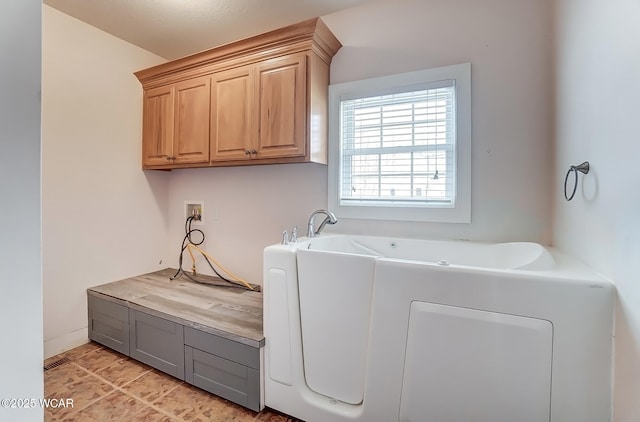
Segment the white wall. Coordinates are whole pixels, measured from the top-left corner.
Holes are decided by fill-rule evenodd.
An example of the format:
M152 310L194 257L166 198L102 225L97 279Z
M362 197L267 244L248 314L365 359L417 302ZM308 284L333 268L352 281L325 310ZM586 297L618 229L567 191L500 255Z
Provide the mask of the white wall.
M403 0L376 2L326 16L324 20L344 45L334 60L331 77L334 83L465 62L472 63L472 224L378 224L362 221L342 221L339 229L365 233L373 230L382 234L470 239L488 241L530 240L545 243L550 241L549 173L553 167L549 159L552 146L551 117L552 76L551 61L552 2L548 0L463 0L454 2L446 0Z
M161 58L94 28L43 4L43 19L42 176L44 320L45 355L49 356L87 341L86 288L165 267L159 263L164 257L168 226L167 211L168 185L166 173L143 173L141 167L142 89L132 72L166 61Z
M0 332L4 341L0 351L0 399L38 399L43 397L42 361L42 305L40 178L40 149L41 1L0 2L0 136L2 148L0 171L0 264L4 274L0 279ZM10 409L0 405L0 420L42 421L44 411L39 407L28 409Z
M527 240L548 243L550 239L550 184L553 165L550 159L552 148L552 4L550 0L459 0L382 0L322 17L344 45L332 62L331 77L333 83L465 62L472 62L472 85L473 141L472 162L472 224L399 223L372 221L343 220L326 230L333 231L415 237L460 238L487 241ZM282 230L297 224L304 233L307 218L314 209L327 207L327 167L312 165L285 165L230 169L185 170L171 173L170 202L171 252L176 256L183 234L183 200L188 199L205 199L205 209L219 208L220 220L205 226L208 248L225 265L257 283L261 282L262 250L266 245L278 242Z
M200 227L207 237L202 247L228 270L254 284L262 284L262 254L265 246L280 242L282 231L286 229L291 233L293 226L298 225L299 236L306 235L306 223L311 211L326 207L326 166L315 164L290 164L262 166L176 170L172 171L170 185L170 215L171 227L168 253L172 261L176 263L184 233L184 200L204 200L204 226ZM198 270L207 274L211 273L205 263L198 261ZM191 259L185 254L185 270L191 270ZM219 219L214 220L216 213Z
M638 186L637 163L640 156L640 25L640 2L634 0L559 0L557 8L557 49L556 56L557 92L556 97L557 119L556 171L553 191L555 244L603 273L615 282L618 293L615 350L615 421L620 422L640 421L640 190ZM568 167L588 159L592 165L590 174L582 178L574 201L566 202L562 195L562 183Z

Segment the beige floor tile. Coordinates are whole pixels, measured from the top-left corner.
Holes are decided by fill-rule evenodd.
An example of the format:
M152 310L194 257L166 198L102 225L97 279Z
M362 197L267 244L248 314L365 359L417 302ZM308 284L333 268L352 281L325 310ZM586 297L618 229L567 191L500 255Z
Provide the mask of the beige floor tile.
M96 372L97 375L114 384L117 386L122 386L133 381L138 378L147 373L151 370L151 367L131 359L127 359L123 360L118 360L105 368Z
M80 357L88 353L98 350L103 349L103 346L98 343L92 341L83 345L67 351L62 353L61 355L70 359L71 360L75 360Z
M136 422L177 422L177 420L166 415L158 411L151 407L146 407L142 412L136 415Z
M116 362L128 359L127 357L117 352L107 349L102 349L90 352L83 355L74 360L75 363L91 372L97 372Z
M80 421L73 411L62 412L58 410L49 408L45 408L44 415L44 422L53 422L66 421L64 422Z
M62 414L53 414L49 412L45 409L44 422L84 422L80 418L76 413L69 413L61 415Z
M152 370L144 375L123 387L126 392L146 401L151 403L183 383L179 380L156 370Z
M90 422L124 421L138 421L137 416L148 410L148 406L133 397L126 394L120 391L115 391L99 400L91 404L76 414L84 421ZM150 421L161 419L159 418L155 419L147 419ZM156 415L161 415L158 411Z
M49 358L44 361L44 366L61 359L65 357L72 361L86 354L103 348L103 346L97 343L93 342L89 342L81 346L74 348L62 353L56 355Z
M216 422L250 422L255 421L256 413L250 410L213 395L211 394L207 409L204 410L192 420L199 422L203 422L207 421Z
M67 393L70 388L81 385L84 379L90 376L88 372L77 366L71 363L67 363L44 372L44 387L45 397L60 396L61 393Z
M303 422L303 421L286 415L273 409L265 408L259 413L255 419L256 422Z
M143 422L303 422L271 409L266 409L258 414L221 398L196 388L118 353L94 343L90 343L48 359L51 362L63 356L73 360L44 372L46 398L74 399L74 408L45 409L45 422L65 421L70 422L114 421L125 422L131 421ZM116 389L109 383L120 386Z
M66 418L111 392L113 387L105 383L94 375L88 373L73 363L68 363L57 368L49 370L45 374L45 398L62 400L73 399L73 408L48 408L46 413L57 419Z
M206 420L212 409L217 406L210 394L186 384L181 384L166 395L156 400L153 404L164 411L182 421L197 421Z

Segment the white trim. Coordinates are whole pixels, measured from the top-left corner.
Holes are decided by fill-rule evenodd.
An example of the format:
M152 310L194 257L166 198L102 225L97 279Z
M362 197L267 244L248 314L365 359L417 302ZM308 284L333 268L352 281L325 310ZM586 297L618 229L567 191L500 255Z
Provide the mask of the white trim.
M44 358L47 359L58 354L82 345L87 343L90 341L88 337L88 327L84 327L80 329L46 341L44 343Z
M463 223L471 223L471 63L455 65L331 85L329 89L329 153L328 176L328 206L338 217L360 219ZM455 208L430 207L426 208L368 206L364 205L354 206L341 205L339 198L340 151L339 147L340 133L340 101L344 99L384 94L394 90L449 79L456 80L456 164Z

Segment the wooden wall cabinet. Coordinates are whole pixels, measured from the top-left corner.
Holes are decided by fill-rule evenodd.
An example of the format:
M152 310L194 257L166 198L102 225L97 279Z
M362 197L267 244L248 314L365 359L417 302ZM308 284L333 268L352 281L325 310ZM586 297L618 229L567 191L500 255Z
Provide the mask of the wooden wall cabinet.
M307 56L302 53L272 60L258 65L256 71L257 83L256 98L257 121L258 131L256 135L255 148L257 152L257 158L271 158L305 156L307 140L306 132L307 124L306 94Z
M166 86L150 89L144 92L143 115L143 166L171 166L185 164L207 163L209 159L209 149L210 79L205 77L189 80Z
M245 160L251 159L250 152L252 146L254 131L254 93L255 79L253 66L245 66L225 71L218 72L212 75L211 112L211 160L217 162Z
M270 158L304 157L306 150L306 66L307 56L302 53L272 59L256 65L250 65L217 73L212 76L211 121L212 135L211 140L212 150L211 159L214 164L240 160L252 160Z
M175 87L171 86L165 86L149 90L144 93L143 106L143 165L148 166L168 165L173 155L174 125L174 113Z
M135 73L144 88L143 123L143 168L154 169L284 163L315 162L327 164L328 87L330 62L341 45L322 21L316 18L288 27L232 43Z

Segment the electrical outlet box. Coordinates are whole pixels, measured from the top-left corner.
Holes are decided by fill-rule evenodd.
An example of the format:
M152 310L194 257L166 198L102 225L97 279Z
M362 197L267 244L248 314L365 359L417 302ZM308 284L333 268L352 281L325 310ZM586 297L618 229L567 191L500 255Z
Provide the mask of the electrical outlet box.
M184 202L184 208L185 212L184 215L185 221L188 217L193 216L194 218L191 223L193 225L204 225L204 201L200 200L188 200Z

